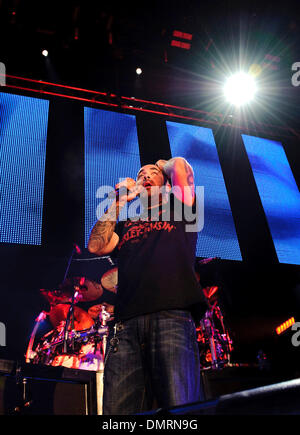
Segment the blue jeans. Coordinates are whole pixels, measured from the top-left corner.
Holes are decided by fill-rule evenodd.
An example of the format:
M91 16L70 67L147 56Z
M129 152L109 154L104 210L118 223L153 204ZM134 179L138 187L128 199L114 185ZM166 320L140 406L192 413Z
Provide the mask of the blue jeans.
M169 310L140 316L115 325L115 339L114 334L113 330L108 337L104 375L103 415L125 415L134 414L157 408L166 408L204 400L201 386L199 353L194 322L189 312L180 310Z

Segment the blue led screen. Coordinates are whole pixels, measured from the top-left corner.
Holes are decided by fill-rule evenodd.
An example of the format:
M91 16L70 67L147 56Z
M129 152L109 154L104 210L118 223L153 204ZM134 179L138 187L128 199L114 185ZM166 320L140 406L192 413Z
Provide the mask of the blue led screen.
M0 242L37 245L41 244L42 218L47 134L49 101L5 93L0 93Z
M250 136L246 135L242 135L243 140L253 172L254 177L271 233L278 258L280 263L296 264L300 265L300 195L283 147L281 143L273 140Z
M195 186L204 186L204 224L203 229L199 232L196 253L197 257L219 257L225 259L236 260L240 261L242 258L230 206L222 171L219 160L213 133L211 129L190 125L166 121L167 128L172 156L182 156L190 163L194 171Z
M121 178L130 177L135 179L138 171L141 166L135 116L85 107L84 112L85 163L85 247L87 244L90 232L98 217L104 213L107 202L100 197L98 193L101 186L107 186L107 192L117 184Z

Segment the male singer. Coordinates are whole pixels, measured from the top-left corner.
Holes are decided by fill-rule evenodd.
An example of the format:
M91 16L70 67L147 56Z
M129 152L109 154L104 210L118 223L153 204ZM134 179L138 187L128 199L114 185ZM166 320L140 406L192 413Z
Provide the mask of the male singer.
M194 272L195 250L198 232L187 230L188 221L185 216L195 216L196 202L193 171L189 163L182 157L176 157L167 161L161 160L144 166L139 170L136 181L129 178L116 185L116 189L127 187L127 195L118 194L106 213L96 223L91 232L88 245L89 252L102 256L110 253L117 256L118 272L118 289L115 310L115 324L109 335L105 361L104 380L103 414L117 415L122 414L135 414L154 408L166 408L203 400L200 378L200 362L194 321L196 314L201 317L207 308ZM136 198L140 200L144 211L138 219L117 220L121 209Z

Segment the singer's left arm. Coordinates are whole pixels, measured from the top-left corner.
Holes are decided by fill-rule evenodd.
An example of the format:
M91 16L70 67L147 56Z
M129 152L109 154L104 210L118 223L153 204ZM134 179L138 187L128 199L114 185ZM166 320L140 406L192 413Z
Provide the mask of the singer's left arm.
M193 170L190 164L182 157L174 157L167 161L165 160L160 160L155 163L170 180L173 187L177 185L180 189L175 188L172 190L175 196L181 201L190 206L192 206L195 198L194 175Z

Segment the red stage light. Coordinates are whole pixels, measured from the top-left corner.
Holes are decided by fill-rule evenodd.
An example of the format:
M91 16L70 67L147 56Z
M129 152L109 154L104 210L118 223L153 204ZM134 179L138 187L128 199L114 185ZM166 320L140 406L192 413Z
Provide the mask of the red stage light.
M180 41L174 40L171 41L171 46L173 46L189 50L191 48L191 44L189 43L185 43Z
M191 41L193 36L192 34L183 32L178 30L174 30L173 33L173 37L182 39L186 40ZM176 40L172 39L171 44L171 46L182 48L188 50L191 48L191 44L189 43Z
M188 40L192 40L193 35L188 33L186 33L176 30L173 31L173 36L179 38Z

